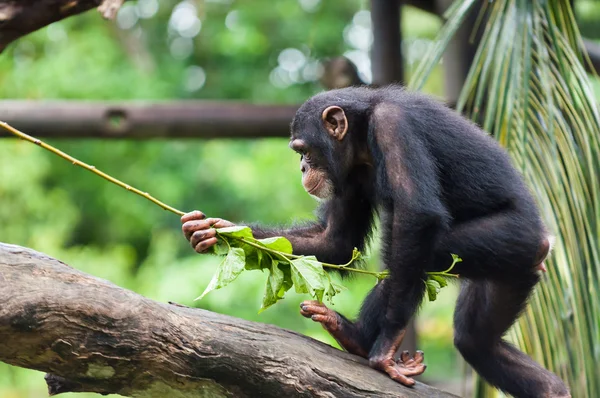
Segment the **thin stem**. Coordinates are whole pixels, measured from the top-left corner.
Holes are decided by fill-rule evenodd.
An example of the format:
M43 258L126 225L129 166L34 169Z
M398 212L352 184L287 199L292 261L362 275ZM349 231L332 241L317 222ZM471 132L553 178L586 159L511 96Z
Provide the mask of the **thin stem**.
M453 255L453 261L449 268L443 271L439 272L427 272L426 271L427 275L434 275L448 277L453 277L458 278L460 274L453 274L449 273L454 267L458 262L462 262L462 260L460 257Z
M75 165L83 168L127 190L145 198L156 204L162 208L178 215L182 216L186 213L165 204L149 194L131 186L99 170L92 166L85 163L36 138L30 136L16 129L5 122L0 121L0 126L2 127L17 137L35 144L69 161Z
M291 254L284 253L255 243L247 240L242 237L243 238L236 238L229 238L231 239L236 239L251 246L263 251L269 252L269 253L277 255L281 257L285 260L289 262L291 258L299 258L303 256L299 256Z
M354 268L348 267L344 265L337 265L326 263L321 263L324 267L336 269L341 270L347 270L353 272L361 273L370 275L377 276L381 274L380 272L376 272Z
M443 272L426 272L427 275L436 275L448 277L454 277L458 278L459 276L458 274L454 274Z
M302 258L303 256L285 253L263 246L247 240L243 238L232 238L237 239L251 246L270 253L281 257L288 261L295 259ZM347 264L341 265L337 265L326 263L321 263L323 267L336 269L343 270L371 275L377 277L386 272L376 272L354 268L347 267L353 260Z

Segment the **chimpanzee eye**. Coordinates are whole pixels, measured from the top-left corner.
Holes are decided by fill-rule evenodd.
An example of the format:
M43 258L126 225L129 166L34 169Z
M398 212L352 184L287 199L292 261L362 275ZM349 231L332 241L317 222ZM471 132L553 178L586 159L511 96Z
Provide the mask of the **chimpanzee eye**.
M308 153L304 153L303 156L304 160L308 162L311 160L310 154Z

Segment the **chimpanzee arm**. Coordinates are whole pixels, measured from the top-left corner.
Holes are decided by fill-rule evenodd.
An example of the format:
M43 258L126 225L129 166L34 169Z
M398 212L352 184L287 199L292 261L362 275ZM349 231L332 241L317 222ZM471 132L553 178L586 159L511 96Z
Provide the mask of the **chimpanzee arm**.
M256 238L263 238L277 236L285 236L292 244L294 254L303 255L314 255L321 261L337 264L341 264L350 260L353 248L364 249L367 239L371 233L374 215L374 207L356 187L351 192L342 196L335 196L320 207L319 212L319 221L290 228L266 228L256 225L250 225Z
M390 195L383 224L384 234L383 258L390 271L390 276L386 283L388 302L381 309L385 322L378 337L373 345L369 356L372 362L379 365L393 377L394 370L384 368L391 365L390 359L402 340L403 330L421 302L425 289L426 267L433 260L434 246L438 238L448 227L450 216L441 199L441 189L434 160L421 136L411 128L409 113L415 110L403 110L393 105L381 104L373 112L374 136L379 153L376 157L381 163L377 168L387 182Z

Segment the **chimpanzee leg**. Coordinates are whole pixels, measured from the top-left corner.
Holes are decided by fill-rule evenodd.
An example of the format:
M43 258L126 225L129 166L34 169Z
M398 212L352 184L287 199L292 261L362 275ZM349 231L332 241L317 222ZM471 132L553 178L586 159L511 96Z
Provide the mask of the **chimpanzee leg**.
M507 300L516 302L514 311L496 315L508 317L505 328L501 330L501 334L510 326L525 303L528 295L537 280L535 269L544 236L543 227L535 212L523 213L508 210L487 217L483 217L456 225L438 239L433 254L430 269L440 270L448 267L451 263L451 253L458 254L463 260L453 271L467 277L480 277L511 280L517 275L523 275L526 281L521 289L516 289ZM415 382L406 376L415 375L417 371L423 371L425 367L414 368L414 364L394 363L392 359L403 337L403 327L416 309L422 298L424 273L420 276L415 272L410 273L404 272L401 279L395 279L393 272L388 281L391 287L385 319L381 325L381 331L369 353L370 362L372 366L386 372L394 379L406 385L411 385ZM421 360L422 354L414 357ZM403 264L404 268L412 264ZM478 333L487 333L484 329ZM406 282L410 276L411 283Z
M457 264L453 271L463 276L475 278L511 279L514 272L521 273L534 269L543 261L549 250L548 236L535 212L531 215L519 213L515 211L505 211L496 214L467 221L453 226L451 230L439 239L435 248L435 259L432 269L437 270L446 269L452 262L451 253L460 256L463 261Z
M416 382L410 377L422 374L426 368L423 362L424 357L422 351L417 351L412 358L408 352L403 352L397 362L394 357L404 338L406 325L416 310L422 299L424 284L422 278L418 277L410 283L397 280L398 274L392 274L384 281L389 290L387 305L383 305L376 310L380 313L379 332L372 345L368 355L370 366L374 368L385 372L393 379L407 386L412 386Z
M350 321L340 314L315 301L306 301L301 304L301 314L306 317L320 323L338 342L345 350L353 354L367 358L369 351L379 332L379 328L387 305L387 293L384 288L385 284L383 280L373 288L364 301L360 313L359 320L355 323Z
M501 390L520 398L539 397L570 397L568 390L564 384L557 376L543 368L529 357L502 339L503 335L512 324L526 305L526 301L532 289L539 278L533 272L513 276L513 281L479 281L464 280L457 304L454 318L455 330L455 345L463 356L484 379Z

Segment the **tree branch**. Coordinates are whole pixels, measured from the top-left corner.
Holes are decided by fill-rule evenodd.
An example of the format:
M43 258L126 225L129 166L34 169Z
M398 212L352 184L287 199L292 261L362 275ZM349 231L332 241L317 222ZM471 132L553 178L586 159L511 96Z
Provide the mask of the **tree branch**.
M382 374L368 367L366 361L296 333L273 326L250 322L202 310L155 302L105 281L83 273L45 255L26 248L0 243L0 360L13 365L49 372L46 379L51 395L67 392L82 392L115 393L127 396L160 397L257 397L449 397L454 396L419 383L413 388L403 387Z
M289 137L290 123L300 105L258 105L229 101L212 101L194 100L159 102L139 101L120 101L100 102L5 100L0 100L0 120L8 123L39 138L65 138L70 137L85 138L130 139L166 138L228 138ZM0 138L12 136L0 128Z
M0 0L0 53L13 41L32 32L42 28L52 23L97 7L103 16L108 19L113 19L124 0Z

